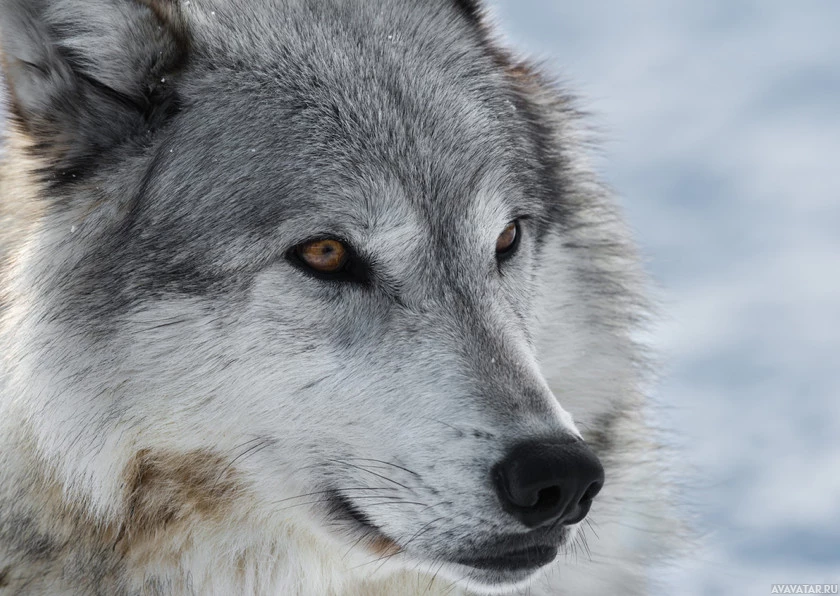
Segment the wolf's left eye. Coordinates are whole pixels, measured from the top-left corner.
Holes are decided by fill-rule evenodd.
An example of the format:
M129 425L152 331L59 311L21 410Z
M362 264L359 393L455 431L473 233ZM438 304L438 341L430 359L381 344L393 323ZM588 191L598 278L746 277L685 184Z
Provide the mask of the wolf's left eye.
M518 220L516 220L507 224L507 225L497 239L496 246L496 251L497 257L501 259L509 257L517 248L521 234Z

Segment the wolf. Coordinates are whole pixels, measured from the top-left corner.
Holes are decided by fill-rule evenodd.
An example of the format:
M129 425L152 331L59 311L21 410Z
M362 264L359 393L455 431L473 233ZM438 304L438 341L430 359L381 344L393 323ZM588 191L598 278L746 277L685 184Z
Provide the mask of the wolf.
M639 338L649 311L646 278L615 201L588 161L589 133L576 99L498 39L482 5L463 0L0 0L0 47L7 111L0 177L2 275L0 317L0 594L179 595L644 594L650 589L649 566L666 544L668 488L644 405L649 359Z

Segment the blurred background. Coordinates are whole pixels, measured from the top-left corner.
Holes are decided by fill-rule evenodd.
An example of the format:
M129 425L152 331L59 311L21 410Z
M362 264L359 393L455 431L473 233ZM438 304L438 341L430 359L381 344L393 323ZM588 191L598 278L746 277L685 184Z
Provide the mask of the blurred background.
M619 194L654 278L664 317L654 333L654 344L667 365L656 391L657 415L680 450L675 466L688 471L681 500L704 538L701 547L668 569L655 571L656 595L770 594L772 583L840 583L840 3L836 0L657 0L572 2L565 0L490 0L494 15L510 42L523 48L580 93L605 141L600 169Z

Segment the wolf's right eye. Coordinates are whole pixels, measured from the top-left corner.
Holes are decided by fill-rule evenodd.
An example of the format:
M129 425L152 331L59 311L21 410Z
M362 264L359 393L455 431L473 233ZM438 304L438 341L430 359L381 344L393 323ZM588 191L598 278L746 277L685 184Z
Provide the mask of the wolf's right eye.
M333 238L322 238L305 242L293 248L288 255L291 262L301 269L321 279L365 283L368 279L368 268L350 247L340 240Z
M340 272L346 266L349 256L348 251L344 244L337 240L333 239L323 239L308 242L297 247L295 251L300 260L306 265L318 272L331 274Z

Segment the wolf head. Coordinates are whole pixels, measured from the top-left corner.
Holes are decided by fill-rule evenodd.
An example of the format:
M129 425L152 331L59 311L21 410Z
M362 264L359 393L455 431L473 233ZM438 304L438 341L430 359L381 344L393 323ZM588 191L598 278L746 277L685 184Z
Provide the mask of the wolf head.
M474 3L452 0L305 1L301 0L3 0L0 30L14 132L25 137L38 217L9 262L4 322L7 410L19 413L66 490L99 519L125 524L145 506L144 523L154 527L166 515L196 525L236 521L272 537L292 525L338 547L365 572L415 565L489 591L524 581L568 543L604 482L601 465L583 441L570 411L607 464L611 418L635 400L636 366L630 332L638 304L632 252L605 196L582 161L576 115L565 98L534 70L515 61L494 43Z

